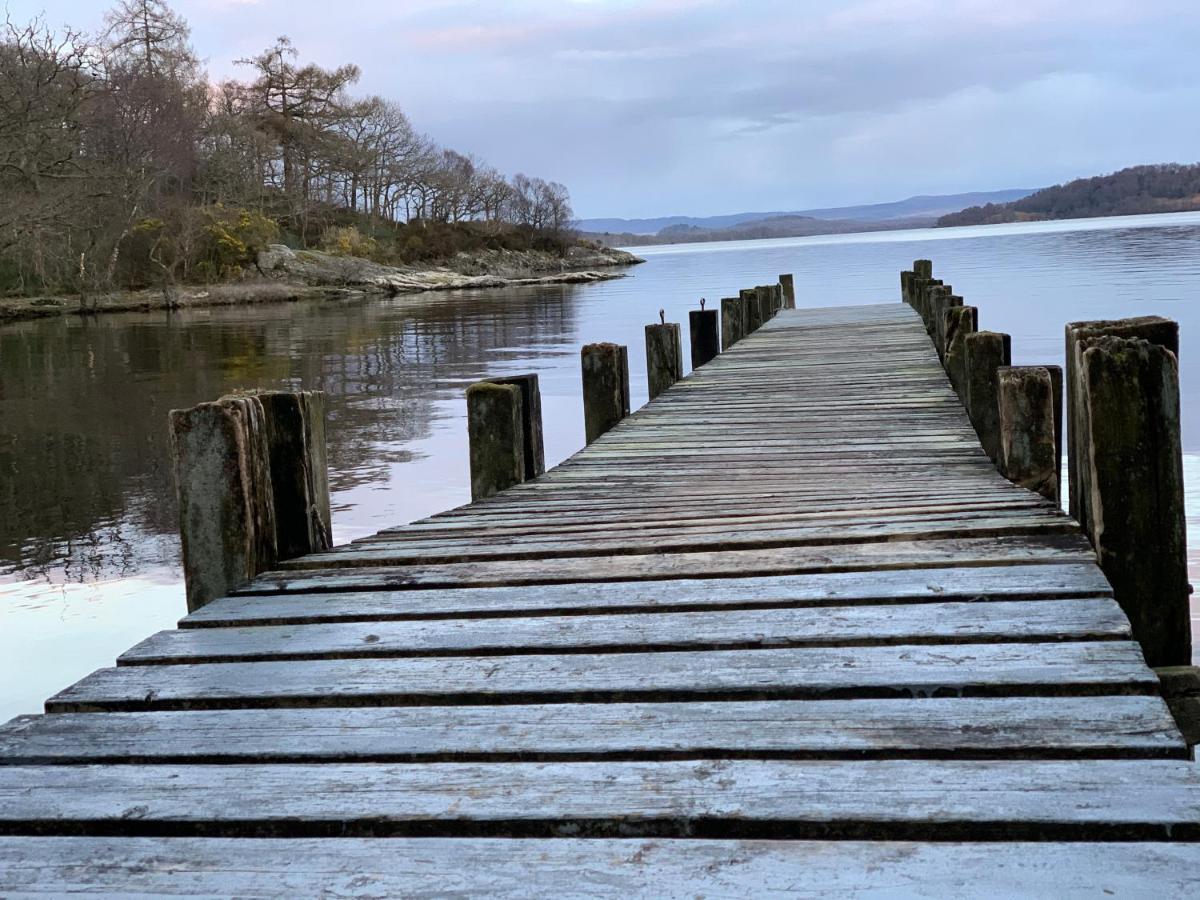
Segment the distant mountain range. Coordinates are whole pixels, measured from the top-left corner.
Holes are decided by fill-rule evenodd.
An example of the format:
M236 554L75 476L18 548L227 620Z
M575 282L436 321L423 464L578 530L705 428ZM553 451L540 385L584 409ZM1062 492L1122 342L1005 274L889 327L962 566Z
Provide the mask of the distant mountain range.
M876 231L882 223L897 223L885 227L911 227L916 224L931 224L938 218L970 207L1013 202L1034 193L1035 189L1012 189L997 191L935 196L916 196L900 201L866 205L794 211L748 212L705 217L671 216L638 219L606 218L581 219L577 225L578 229L593 236L608 234L612 235L655 236L665 228L674 232L663 237L679 236L684 229L717 232L767 220L811 220L834 221L843 226L849 223L874 223ZM707 239L727 239L715 236ZM928 220L916 223L911 220Z

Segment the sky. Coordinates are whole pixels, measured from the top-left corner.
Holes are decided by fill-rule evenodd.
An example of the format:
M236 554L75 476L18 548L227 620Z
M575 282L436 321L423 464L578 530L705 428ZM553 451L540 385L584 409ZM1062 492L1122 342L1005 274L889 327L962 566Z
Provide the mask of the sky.
M197 0L174 0L214 81L239 74L235 61L288 34L305 60L328 66L354 61L363 70L358 89L399 101L417 127L444 145L476 154L509 174L520 171L566 183L578 217L688 215L811 208L897 200L913 195L1042 186L1140 163L1200 161L1200 4L1193 0L778 0ZM102 0L0 0L19 22L43 11L48 23L96 28L102 15Z

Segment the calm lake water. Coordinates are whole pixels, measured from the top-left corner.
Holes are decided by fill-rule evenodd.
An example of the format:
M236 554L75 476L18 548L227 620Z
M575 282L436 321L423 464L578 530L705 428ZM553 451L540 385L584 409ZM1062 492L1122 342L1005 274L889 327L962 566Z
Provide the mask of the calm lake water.
M665 309L669 321L683 321L702 295L711 302L793 271L800 307L898 301L898 272L920 256L934 259L935 273L980 310L980 327L1012 333L1014 363L1061 363L1064 324L1071 320L1159 313L1179 320L1182 330L1184 433L1193 547L1200 551L1200 393L1200 278L1200 213L1084 221L642 248L647 261L622 280L590 285L432 295L32 322L0 327L0 720L39 709L45 697L102 665L151 632L170 627L184 612L166 431L166 413L241 388L315 388L329 392L329 443L335 538L341 542L469 501L464 391L482 376L535 371L541 376L547 464L558 463L584 443L577 353L582 344L603 339L629 345L635 406L646 400L642 327Z

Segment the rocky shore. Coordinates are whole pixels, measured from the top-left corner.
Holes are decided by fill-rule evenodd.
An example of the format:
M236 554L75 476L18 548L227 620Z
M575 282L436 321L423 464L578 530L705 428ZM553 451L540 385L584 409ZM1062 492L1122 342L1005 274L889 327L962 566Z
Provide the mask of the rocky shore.
M644 261L622 250L589 246L572 247L564 256L541 251L487 251L457 255L441 267L391 267L360 258L339 256L317 251L296 251L279 244L259 254L256 276L244 280L206 285L179 285L169 288L90 295L84 302L78 296L0 298L0 322L76 314L179 309L321 299L333 300L368 295L392 296L432 291L481 289L546 284L578 284L625 277L625 272L613 270Z

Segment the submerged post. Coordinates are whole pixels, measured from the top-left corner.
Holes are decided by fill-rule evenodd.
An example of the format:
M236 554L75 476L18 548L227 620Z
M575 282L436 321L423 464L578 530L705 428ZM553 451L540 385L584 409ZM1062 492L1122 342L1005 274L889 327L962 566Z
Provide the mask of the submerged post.
M945 352L943 363L953 388L962 403L966 406L967 396L966 336L978 330L977 308L972 306L954 306L946 309L944 314Z
M689 330L691 365L693 370L699 368L719 354L720 350L718 311L714 310L702 309L689 311Z
M478 501L525 481L526 461L525 456L522 389L519 385L481 382L469 386L466 393L472 501Z
M649 324L645 328L645 340L649 399L653 400L682 377L682 354L680 328L678 323Z
M723 298L721 302L721 351L727 351L746 335L745 322L745 303L739 298Z
M629 414L630 401L628 355L626 346L609 343L596 343L583 346L581 352L581 361L586 444L590 444Z
M1098 320L1069 323L1065 329L1066 430L1068 462L1069 511L1088 532L1087 511L1080 502L1089 474L1079 466L1080 454L1083 449L1081 435L1086 428L1086 407L1077 391L1081 383L1078 376L1080 345L1084 339L1108 335L1119 337L1141 339L1162 347L1178 357L1179 344L1177 323L1159 316L1145 316L1118 320Z
M793 274L780 274L779 279L783 294L783 308L788 309L796 309L794 279Z
M997 387L1000 442L999 467L1002 474L1011 481L1057 503L1059 493L1058 476L1059 462L1056 452L1054 402L1054 393L1051 375L1045 368L1030 366L1015 367L1007 366L997 369Z
M188 410L172 410L169 417L179 512L183 562L188 612L192 612L274 566L279 559L271 476L270 455L263 406L257 397L249 395L200 404Z
M325 396L323 392L300 391L296 392L272 391L255 395L263 406L269 457L278 554L280 560L293 559L309 553L327 550L332 546L331 519L325 427Z
M1000 459L999 411L997 392L997 369L1011 364L1011 345L1009 335L985 331L979 331L965 335L966 358L967 412L984 450L992 461L998 464Z
M530 480L545 473L543 424L539 380L536 373L527 374L485 379L488 383L517 386L521 391L522 399L522 428L524 447L524 480Z
M1164 346L1140 339L1105 335L1080 339L1077 346L1075 380L1070 389L1084 410L1076 436L1077 469L1085 474L1079 501L1099 562L1130 622L1150 667L1190 664L1191 645L1177 355Z

